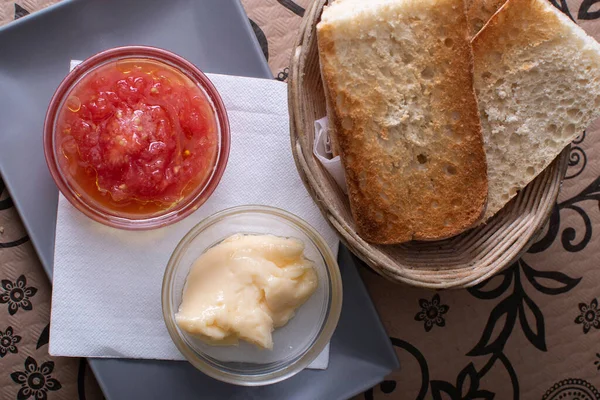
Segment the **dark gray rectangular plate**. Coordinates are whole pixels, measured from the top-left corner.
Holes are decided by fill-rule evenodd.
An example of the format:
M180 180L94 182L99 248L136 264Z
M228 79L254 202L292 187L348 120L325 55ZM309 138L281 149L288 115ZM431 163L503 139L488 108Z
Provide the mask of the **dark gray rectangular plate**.
M55 89L67 72L69 59L84 59L101 50L116 46L138 44L162 47L183 56L206 72L265 78L272 76L241 5L238 0L67 0L0 29L0 171L47 273L52 276L53 255L57 200L57 190L46 168L42 145L42 125L47 105ZM344 285L344 305L338 328L332 339L330 366L324 371L307 370L284 382L264 388L244 388L220 383L202 374L185 362L134 360L91 359L90 364L105 394L109 400L139 398L174 398L181 399L216 398L249 399L253 398L342 399L360 392L380 381L397 365L397 358L356 270L356 261L346 249L341 249L340 260Z

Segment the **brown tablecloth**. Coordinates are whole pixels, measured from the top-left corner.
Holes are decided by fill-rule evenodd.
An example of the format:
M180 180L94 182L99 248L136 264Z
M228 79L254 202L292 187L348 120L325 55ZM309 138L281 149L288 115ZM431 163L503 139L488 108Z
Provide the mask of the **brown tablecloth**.
M469 290L436 292L391 284L364 267L361 273L403 366L381 384L357 397L367 399L490 399L599 400L600 393L600 232L600 123L595 123L574 143L568 174L550 222L544 235L520 261L487 282ZM50 300L50 286L4 186L0 182L0 399L48 398L53 399L98 399L102 395L84 360L48 356L47 352ZM285 81L288 73L287 65L301 17L311 0L242 0L275 78ZM600 0L551 0L554 4L600 40ZM0 0L0 25L56 2L39 0Z

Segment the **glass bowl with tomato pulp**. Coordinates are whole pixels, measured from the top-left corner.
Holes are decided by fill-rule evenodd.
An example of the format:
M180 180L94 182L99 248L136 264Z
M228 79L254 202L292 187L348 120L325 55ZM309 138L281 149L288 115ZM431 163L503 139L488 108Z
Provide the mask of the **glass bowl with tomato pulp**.
M49 105L44 126L44 150L50 172L60 191L75 207L94 220L109 226L125 229L150 229L174 223L193 212L205 202L219 183L228 159L230 142L229 122L221 97L209 79L195 66L181 57L162 49L140 46L127 46L103 51L85 60L71 71L57 89Z

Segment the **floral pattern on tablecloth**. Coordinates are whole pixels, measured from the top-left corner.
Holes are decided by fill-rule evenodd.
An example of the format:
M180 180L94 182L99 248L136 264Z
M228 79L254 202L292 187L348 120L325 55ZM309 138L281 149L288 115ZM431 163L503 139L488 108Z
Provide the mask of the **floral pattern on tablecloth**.
M596 122L573 143L566 180L547 227L524 257L494 277L470 289L436 292L392 284L364 267L361 272L400 360L402 368L356 399L491 399L600 400L600 232L600 122ZM50 286L4 186L0 180L0 399L101 399L101 393L84 359L52 358L47 354ZM250 22L275 79L286 81L289 73L288 63L301 18L312 0L243 0ZM558 8L594 36L600 39L600 0L549 0ZM35 0L10 1L0 0L0 24L4 24L56 2Z

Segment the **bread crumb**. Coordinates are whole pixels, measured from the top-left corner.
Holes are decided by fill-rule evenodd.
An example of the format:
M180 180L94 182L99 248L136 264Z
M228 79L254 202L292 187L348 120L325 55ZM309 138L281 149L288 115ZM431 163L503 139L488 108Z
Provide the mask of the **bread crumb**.
M535 67L536 67L537 64L535 63L525 63L519 68L523 71L529 71Z
M4 234L4 227L2 226L0 226L0 235Z

